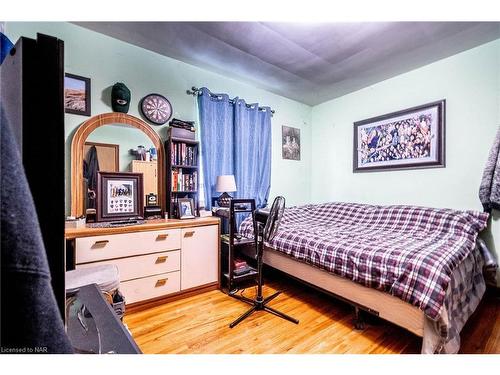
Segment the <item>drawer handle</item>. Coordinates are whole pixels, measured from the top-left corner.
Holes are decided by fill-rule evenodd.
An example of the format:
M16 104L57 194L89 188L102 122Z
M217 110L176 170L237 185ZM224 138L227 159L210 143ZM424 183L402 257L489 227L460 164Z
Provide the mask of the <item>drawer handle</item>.
M160 279L156 281L155 287L161 287L165 285L168 280L168 278L163 278L165 279Z
M169 256L161 256L157 258L155 262L155 264L165 263L167 261L168 257Z
M158 235L156 240L158 241L159 240L163 240L167 239L167 238L169 234L160 234Z
M109 244L109 240L99 240L101 241L96 241L94 245L101 246L103 246L107 244L108 242Z
M189 237L193 237L193 236L195 233L195 231L188 231L190 232L185 232L184 236L185 238Z

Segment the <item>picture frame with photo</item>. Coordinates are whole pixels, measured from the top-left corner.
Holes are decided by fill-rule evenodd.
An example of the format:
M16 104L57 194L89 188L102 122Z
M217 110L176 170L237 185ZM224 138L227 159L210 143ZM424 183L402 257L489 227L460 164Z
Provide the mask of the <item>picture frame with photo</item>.
M445 99L360 121L354 123L353 152L353 173L389 170L400 170L445 167L445 108L446 102Z
M64 82L64 107L66 113L81 115L86 116L91 116L91 82L90 78L68 73L65 73Z
M301 156L300 139L300 130L301 129L287 126L282 126L282 157L283 159L300 161Z
M195 218L196 216L194 201L192 198L179 198L178 201L178 218L181 219L186 219Z
M143 177L142 173L106 172L99 171L97 180L96 215L96 221L100 222L107 221L107 222L135 218L142 220L144 199L143 190Z

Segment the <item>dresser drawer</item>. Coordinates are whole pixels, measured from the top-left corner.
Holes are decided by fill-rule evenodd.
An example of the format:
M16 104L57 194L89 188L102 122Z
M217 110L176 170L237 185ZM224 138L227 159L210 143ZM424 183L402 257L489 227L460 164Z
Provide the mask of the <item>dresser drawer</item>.
M181 229L170 229L172 230L149 231L121 234L98 236L79 238L76 239L76 264L84 263L116 258L159 252L170 250L180 249L181 245Z
M178 271L127 281L120 284L120 290L124 296L127 304L133 303L169 294L180 291L180 272Z
M76 268L84 268L93 267L97 265L110 264L116 265L118 267L120 276L120 281L125 281L138 278L181 270L180 269L180 250L173 250L175 251L163 252L146 255L130 257L77 265Z

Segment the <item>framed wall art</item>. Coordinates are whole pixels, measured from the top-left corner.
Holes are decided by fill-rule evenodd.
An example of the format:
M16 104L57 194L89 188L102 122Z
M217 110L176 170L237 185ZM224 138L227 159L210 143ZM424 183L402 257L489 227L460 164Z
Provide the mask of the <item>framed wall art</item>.
M282 158L290 160L300 160L300 129L286 126L282 126Z
M445 100L438 101L360 121L354 123L353 172L363 172L387 170L394 170L441 167L445 167Z
M143 191L143 177L142 173L126 173L104 172L98 171L96 217L98 222L107 221L112 221L136 218L142 218L144 198Z
M68 73L65 73L64 82L64 104L65 112L68 113L87 116L91 116L91 83L90 78L80 76Z

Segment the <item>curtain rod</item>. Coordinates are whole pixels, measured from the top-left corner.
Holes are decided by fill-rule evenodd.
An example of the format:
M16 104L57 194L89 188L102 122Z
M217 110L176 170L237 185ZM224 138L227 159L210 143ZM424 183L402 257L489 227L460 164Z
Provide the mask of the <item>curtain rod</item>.
M189 90L186 90L186 94L194 96L196 96L200 95L201 91L200 89L194 86ZM233 104L234 104L234 100L230 99L229 98L229 102ZM271 109L271 114L274 114L275 112L276 111ZM264 108L260 107L259 106L259 110L261 110ZM249 106L248 103L247 106Z

